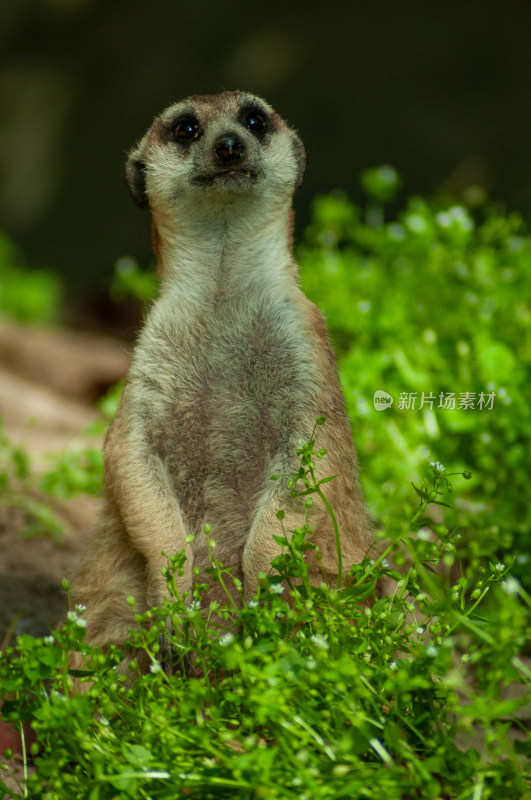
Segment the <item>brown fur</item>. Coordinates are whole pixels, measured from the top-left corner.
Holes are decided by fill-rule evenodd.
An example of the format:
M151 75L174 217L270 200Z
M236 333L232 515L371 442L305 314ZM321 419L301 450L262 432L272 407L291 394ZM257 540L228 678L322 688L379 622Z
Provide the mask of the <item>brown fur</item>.
M339 522L344 569L362 558L370 545L370 527L357 476L357 461L332 351L322 314L299 290L291 248L291 197L304 172L304 149L298 137L262 99L234 91L223 95L191 98L164 111L128 159L127 181L140 206L148 201L154 218L153 239L162 282L161 292L140 335L127 385L105 444L105 506L97 532L73 582L73 600L87 605L88 639L94 646L125 641L133 615L124 597L133 595L140 613L166 596L166 587L160 571L167 555L185 549L189 560L178 587L184 592L191 589L193 566L197 566L204 581L209 561L204 525L209 522L220 561L242 580L246 601L258 590L258 573L269 572L271 559L279 552L273 535L282 532L276 511L285 509L284 527L290 531L302 523L303 503L292 498L287 482L300 465L295 451L301 438L309 439L317 416L326 415L327 423L318 429L317 446L329 452L317 465L318 477L339 474L324 490ZM321 501L315 501L308 518L323 557L321 565L333 582L337 574L337 556L332 524ZM244 155L230 167L241 171L233 175L217 162L213 144L229 132L240 137ZM182 143L171 133L184 113L198 120L201 132L196 141ZM265 133L256 136L246 126L245 108L257 108L268 120ZM323 574L314 559L309 564L311 580L320 584ZM223 600L219 585L214 585L206 600Z

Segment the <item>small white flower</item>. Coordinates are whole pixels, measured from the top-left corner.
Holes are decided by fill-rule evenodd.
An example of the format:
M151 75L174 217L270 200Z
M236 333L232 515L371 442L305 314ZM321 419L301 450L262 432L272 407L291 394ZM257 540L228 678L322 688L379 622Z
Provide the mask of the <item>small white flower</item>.
M79 603L80 604L76 604L75 609L80 614L86 611L86 605Z
M328 639L324 636L319 634L315 634L310 638L319 649L327 650L329 646Z
M257 608L258 606L258 602L256 599L252 599L247 603L248 607L253 608Z
M49 635L45 637L44 638L43 640L45 644L53 644L55 643L55 639L53 635Z
M283 584L279 583L275 583L270 586L269 589L272 593L281 594L285 591L285 588Z
M430 645L426 650L427 655L431 657L435 657L438 653L438 649L434 646Z
M229 631L221 636L220 635L219 642L222 647L223 647L227 646L233 641L235 637L233 633Z
M425 631L425 626L417 626L416 629L416 633L419 634L423 634Z
M501 572L505 570L506 568L506 566L502 563L497 563L495 566L496 571Z
M517 595L519 591L520 585L518 580L514 576L510 576L501 582L501 587L505 594L511 597L513 597Z
M152 661L150 665L150 672L155 674L156 673L161 672L162 670L161 664L157 661Z
M390 670L395 671L398 669L396 661L392 660L394 661L390 661L388 666Z
M69 611L67 614L67 618L74 623L77 627L82 628L87 628L87 623L86 619L82 618L74 611Z
M428 466L434 471L440 474L444 473L445 472L445 468L443 464L442 463L438 461L435 462L431 461L433 462L429 462Z

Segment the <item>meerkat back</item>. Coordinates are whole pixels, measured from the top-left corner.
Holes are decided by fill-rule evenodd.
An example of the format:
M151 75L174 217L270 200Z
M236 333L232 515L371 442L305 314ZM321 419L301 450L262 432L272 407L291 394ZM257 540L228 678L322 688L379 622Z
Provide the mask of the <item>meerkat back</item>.
M298 136L263 99L243 92L226 92L220 95L191 97L165 109L131 153L126 166L126 181L138 206L152 210L153 241L161 279L160 294L151 309L138 340L126 386L105 445L105 505L102 518L74 584L74 599L87 605L88 638L93 644L122 643L132 620L125 596L135 595L138 612L160 602L168 593L161 571L168 555L184 550L188 559L177 586L182 593L191 590L193 566L208 583L209 551L203 526L210 525L218 559L241 580L246 601L257 592L259 573L268 573L279 547L273 536L280 533L277 511L285 510L284 529L291 530L302 523L302 500L291 497L288 481L299 465L296 453L300 440L309 440L317 417L325 415L327 422L319 431L318 446L328 451L317 466L318 477L339 475L327 485L327 497L338 519L344 568L363 557L370 543L369 523L357 476L357 461L334 358L322 313L301 293L291 249L292 195L303 179L306 152ZM333 580L339 568L333 527L325 508L316 500L307 519L323 559L309 563L310 578L320 584L323 569ZM222 600L215 585L207 597Z

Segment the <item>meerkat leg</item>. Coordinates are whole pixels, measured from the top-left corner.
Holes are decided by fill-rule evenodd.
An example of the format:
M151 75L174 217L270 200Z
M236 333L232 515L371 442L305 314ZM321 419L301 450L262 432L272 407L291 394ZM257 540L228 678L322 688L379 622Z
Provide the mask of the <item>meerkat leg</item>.
M267 574L271 571L271 561L280 553L282 548L273 536L282 536L284 531L289 536L291 531L301 527L306 521L312 529L318 526L327 513L319 502L314 503L310 512L305 513L304 505L301 499L295 500L291 498L288 487L278 486L274 489L268 488L265 493L255 515L244 549L242 562L244 582L244 598L246 602L258 592L258 576L260 572ZM278 517L277 513L281 508L285 514L281 522Z
M128 462L121 477L123 488L118 506L132 546L142 554L146 562L147 594L148 605L152 606L160 604L164 598L170 599L166 578L161 571L167 564L167 558L184 549L186 556L183 575L176 575L177 588L181 594L188 592L192 585L193 556L191 546L186 540L187 533L181 510L169 487L165 485L167 481L163 466L159 460L155 458Z
M162 604L164 598L171 599L166 577L161 573L169 557L184 549L187 558L182 575L176 575L177 587L182 596L192 588L193 556L181 510L162 460L153 449L145 420L132 403L126 389L108 434L105 449L106 492L108 500L106 517L90 548L81 571L75 582L76 593L87 608L87 642L94 645L123 641L132 620L132 612L123 611L124 596L132 595L137 603L137 613ZM169 636L161 636L160 644L161 662L169 672L172 656Z
M183 595L191 590L193 560L191 544L186 542L186 529L179 506L167 484L168 480L161 463L156 457L142 459L141 454L135 453L122 468L120 475L120 512L125 524L129 541L142 555L145 560L146 601L148 608L161 605L164 599L171 600L166 577L161 572L166 565L168 557L184 549L186 556L183 575L175 575L178 590ZM172 627L168 617L166 635L161 634L159 644L160 661L168 675L172 670L173 655L170 640Z
M259 573L269 574L271 570L271 562L281 551L281 547L273 537L277 535L282 536L283 532L280 521L275 514L279 507L272 503L270 507L262 513L252 526L243 553L243 587L244 599L247 603L257 592L259 584ZM301 525L302 514L286 514L283 523L284 530L289 531Z
M130 408L123 409L123 403L127 401L125 396L113 423L106 446L105 459L108 492L117 507L130 543L146 560L147 600L149 606L160 604L169 594L166 580L161 570L167 563L167 558L183 550L186 554L183 575L176 575L177 588L182 595L191 589L192 583L193 554L182 512L168 474L158 454L152 451L142 420L134 417Z
M370 523L355 473L348 429L343 431L330 426L329 431L319 437L328 454L318 461L316 479L336 475L334 480L322 488L333 513L338 527L340 553L338 550L334 525L329 512L320 498L314 493L311 508L305 511L304 498L293 499L285 477L266 489L256 512L245 546L243 555L244 597L247 602L258 590L258 572L270 573L271 561L282 549L273 536L294 530L306 522L313 533L309 540L318 547L319 557L312 551L307 552L308 578L312 585L320 585L325 578L331 586L336 585L340 569L343 577L353 564L362 560L371 544ZM299 465L291 456L277 456L278 473L284 476L295 475ZM286 513L281 523L277 516L279 508ZM342 474L343 466L348 467L347 475Z
M128 640L130 630L135 626L134 615L144 613L147 609L146 586L146 561L137 551L131 548L123 524L107 505L89 547L72 578L70 600L73 608L80 604L86 608L82 613L87 623L86 642L92 646L104 648L111 642L120 646ZM82 653L72 652L69 657L70 669L83 669L85 665ZM129 595L134 595L136 603L134 609L126 602ZM130 659L125 659L124 670Z

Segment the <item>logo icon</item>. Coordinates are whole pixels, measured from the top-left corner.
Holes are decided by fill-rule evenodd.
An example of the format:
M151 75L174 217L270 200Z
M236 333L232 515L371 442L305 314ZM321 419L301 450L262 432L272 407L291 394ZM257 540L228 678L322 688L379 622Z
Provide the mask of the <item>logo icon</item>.
M381 390L377 390L374 394L373 402L375 410L381 411L385 410L389 408L393 405L393 397L385 391Z

